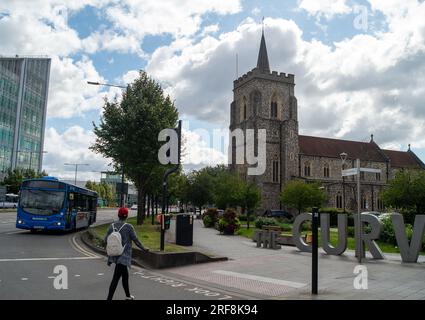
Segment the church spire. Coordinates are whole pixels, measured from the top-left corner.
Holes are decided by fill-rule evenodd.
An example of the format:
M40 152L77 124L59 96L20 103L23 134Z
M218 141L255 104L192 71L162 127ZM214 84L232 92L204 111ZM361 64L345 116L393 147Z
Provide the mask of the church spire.
M257 64L257 68L262 72L266 73L270 73L270 69L267 51L265 39L264 34L264 26L263 26L261 42L260 47Z

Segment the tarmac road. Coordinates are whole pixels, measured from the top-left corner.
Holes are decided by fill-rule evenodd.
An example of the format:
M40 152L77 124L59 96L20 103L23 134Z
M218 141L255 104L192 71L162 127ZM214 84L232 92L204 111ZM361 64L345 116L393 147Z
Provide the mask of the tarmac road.
M40 233L32 234L28 231L20 230L15 228L16 212L0 212L0 299L92 299L106 299L107 293L114 268L106 266L106 259L91 252L78 240L78 233L68 233L52 234ZM133 267L130 272L130 289L136 299L171 300L201 300L205 299L224 300L250 298L220 289L207 287L203 284L180 279L160 272ZM112 221L116 216L116 210L98 210L97 224ZM53 284L59 282L58 276L67 280L67 289L57 289ZM125 299L121 285L118 286L114 299ZM53 270L58 266L64 266L67 268L58 270ZM136 215L132 211L130 215ZM60 282L64 286L64 280Z

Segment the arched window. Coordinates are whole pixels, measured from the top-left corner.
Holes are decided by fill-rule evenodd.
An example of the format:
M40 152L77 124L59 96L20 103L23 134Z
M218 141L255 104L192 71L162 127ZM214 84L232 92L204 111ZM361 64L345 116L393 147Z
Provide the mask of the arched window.
M310 162L305 162L304 167L304 176L309 177L311 176L311 166Z
M342 195L339 191L336 196L336 206L339 210L340 209L343 207L343 200Z
M271 108L270 115L271 113L271 118L277 118L278 116L278 106L277 102L272 100L271 104Z
M247 101L246 97L243 97L240 109L240 118L242 122L248 118L248 108Z
M367 201L366 195L362 194L361 199L361 209L367 209L368 206Z
M330 176L330 169L329 164L326 163L325 165L324 163L323 174L325 178L329 178Z

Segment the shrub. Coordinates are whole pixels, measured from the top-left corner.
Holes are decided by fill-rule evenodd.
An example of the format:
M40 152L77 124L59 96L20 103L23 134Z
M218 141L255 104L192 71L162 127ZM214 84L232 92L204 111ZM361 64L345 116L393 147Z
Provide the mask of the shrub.
M311 231L312 229L312 222L310 221L306 221L302 223L301 227L301 231Z
M269 226L273 225L276 226L278 225L277 220L273 218L263 217L258 217L255 221L255 226L257 229L261 229L264 226Z
M235 210L231 209L226 209L226 210L221 218L219 219L218 224L218 230L222 233L232 235L240 228L240 222L237 216L237 214Z
M353 226L348 226L347 229L347 233L348 237L354 237L355 235L355 227Z
M242 214L238 216L238 218L241 222L242 221L246 222L248 219L247 220L247 216L246 214ZM255 218L255 214L250 214L249 219L250 222L253 222L254 221L256 217Z
M218 213L217 209L213 208L210 208L204 213L203 218L204 227L209 228L215 227L215 225L218 221Z
M281 227L283 232L288 232L292 231L292 225L288 223L281 223L280 226Z
M381 220L382 224L382 230L380 236L380 240L387 243L397 246L397 242L392 222L390 216L386 217L385 217ZM408 224L406 224L406 229L405 231L409 241L410 241L412 237L413 231L412 225Z

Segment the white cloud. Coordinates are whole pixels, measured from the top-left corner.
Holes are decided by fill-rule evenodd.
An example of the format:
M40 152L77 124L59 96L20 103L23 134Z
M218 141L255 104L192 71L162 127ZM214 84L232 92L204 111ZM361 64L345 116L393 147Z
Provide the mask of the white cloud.
M104 96L111 98L116 94L120 94L121 90L117 88L110 88L108 92L99 91L103 89L97 86L88 85L86 81L103 81L103 79L94 67L92 61L85 57L78 61L74 61L70 58L65 58L53 57L52 62L47 112L49 118L70 118L76 116L83 116L85 112L93 110L100 110L103 105L103 100Z
M241 10L241 0L199 0L195 1L187 0L165 0L161 1L153 0L124 0L107 9L108 18L113 22L116 28L123 31L127 34L133 34L142 39L146 34L157 35L167 33L176 38L195 34L199 29L201 25L203 15L210 12L216 13L220 15L233 14Z
M207 131L199 130L194 130L192 131L183 129L184 151L182 157L182 163L184 166L185 170L197 169L201 167L210 166L214 166L218 164L227 164L227 158L226 154L214 148L212 144L212 138Z
M412 141L416 147L425 147L425 113L422 103L425 98L423 83L425 79L425 21L421 17L425 16L425 3L416 3L398 15L390 8L382 9L388 20L389 30L371 35L357 35L329 46L318 40L305 41L302 37L302 31L294 22L281 19L266 19L266 36L270 62L273 70L296 74L296 95L298 99L301 133L361 140L367 139L371 133L375 133L375 140L383 144L404 145ZM239 53L239 69L241 74L255 67L262 26L247 19L234 31L222 34L218 37L206 36L199 41L183 38L154 51L146 70L165 84L183 115L191 115L203 120L219 123L228 122L230 103L232 99L232 85L235 78L235 54ZM375 11L381 8L375 3Z
M331 19L336 15L348 14L352 11L351 7L347 5L348 0L319 0L321 1L313 0L298 0L298 8L306 11L310 15L319 18L323 17L327 20Z
M45 141L45 150L49 152L44 156L43 169L47 171L49 175L56 176L62 179L74 179L75 170L75 166L65 166L64 163L85 163L90 165L78 167L78 180L88 180L86 179L96 180L100 180L100 171L105 171L108 167L109 161L98 154L94 153L88 149L94 142L95 137L92 131L85 130L79 126L72 126L60 134L56 129L51 127L46 130Z

